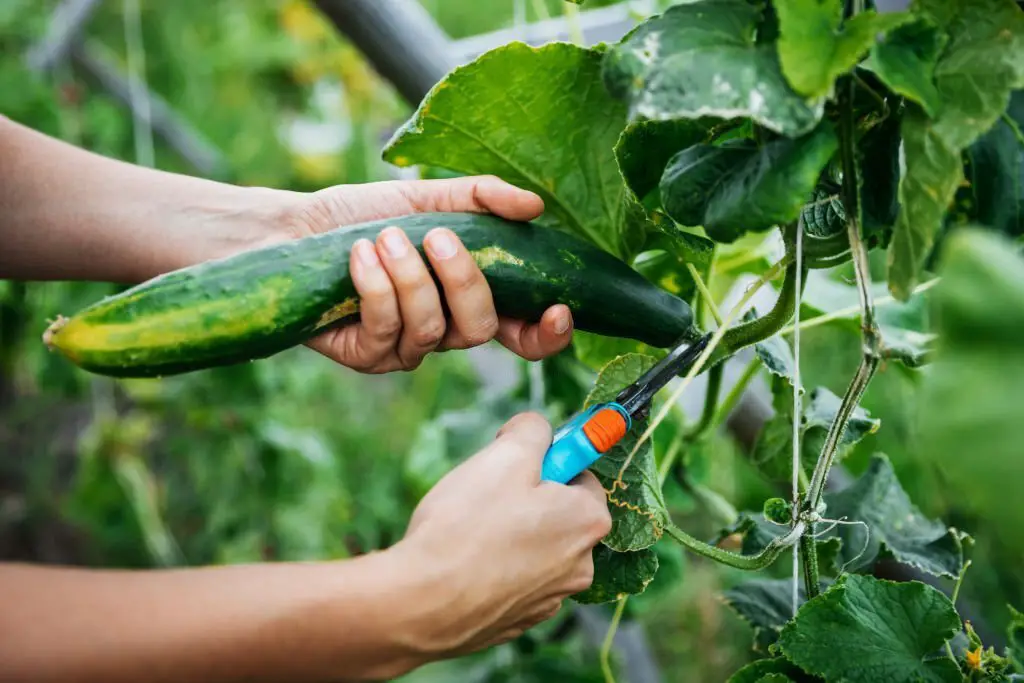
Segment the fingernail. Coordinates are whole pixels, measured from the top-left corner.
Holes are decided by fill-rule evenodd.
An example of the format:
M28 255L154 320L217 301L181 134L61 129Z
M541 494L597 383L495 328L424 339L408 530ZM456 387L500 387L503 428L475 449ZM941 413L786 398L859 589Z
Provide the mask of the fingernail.
M457 248L454 237L446 229L438 229L431 232L427 238L427 246L432 254L439 259L448 259L456 254Z
M379 263L374 245L367 239L360 239L355 244L353 248L362 266L369 268L374 268L378 267Z
M396 228L387 228L382 235L382 240L385 248L389 255L394 258L402 257L408 251L407 240L402 232Z
M570 314L567 312L562 312L556 319L554 323L554 329L557 335L565 334L569 329L571 322Z

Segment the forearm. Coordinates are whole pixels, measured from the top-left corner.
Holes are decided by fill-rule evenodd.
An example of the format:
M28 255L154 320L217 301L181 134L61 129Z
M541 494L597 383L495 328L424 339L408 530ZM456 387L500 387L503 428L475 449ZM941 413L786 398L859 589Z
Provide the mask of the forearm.
M329 681L375 679L396 676L428 659L418 650L426 627L437 615L428 613L430 598L415 567L388 551L353 560L333 563L261 565L144 572L83 570L0 565L0 593L5 597L0 616L0 676L31 683L65 681L115 683L202 681L211 683L241 681Z
M0 116L0 242L0 278L35 280L63 279L135 282L203 260L220 257L273 240L281 226L277 219L292 193L261 188L246 188L144 168L97 155L41 134Z

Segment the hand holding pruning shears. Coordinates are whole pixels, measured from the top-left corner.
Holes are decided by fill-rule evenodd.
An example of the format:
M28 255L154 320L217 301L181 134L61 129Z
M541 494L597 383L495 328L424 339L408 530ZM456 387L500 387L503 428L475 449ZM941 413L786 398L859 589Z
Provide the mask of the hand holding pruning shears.
M578 414L555 432L552 444L545 455L541 479L566 484L586 469L622 439L632 427L635 420L647 417L653 397L674 377L688 369L697 359L708 344L711 335L706 335L694 343L682 342L675 347L658 363L617 395L614 401L597 404Z

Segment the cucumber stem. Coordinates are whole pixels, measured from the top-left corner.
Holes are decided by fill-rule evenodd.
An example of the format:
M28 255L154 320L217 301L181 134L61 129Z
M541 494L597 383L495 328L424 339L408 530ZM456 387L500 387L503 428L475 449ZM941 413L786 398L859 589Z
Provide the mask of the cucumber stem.
M68 323L70 319L58 314L56 319L47 327L42 336L42 341L51 352L57 348L55 337L62 328Z

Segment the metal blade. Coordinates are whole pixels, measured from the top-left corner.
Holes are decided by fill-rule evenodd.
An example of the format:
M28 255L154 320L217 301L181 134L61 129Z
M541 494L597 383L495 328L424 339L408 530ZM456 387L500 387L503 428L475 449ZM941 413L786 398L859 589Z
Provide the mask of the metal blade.
M673 378L685 371L694 363L706 347L712 335L709 333L697 341L688 345L684 342L678 345L664 358L633 383L621 391L616 399L634 418L646 413L655 394Z

